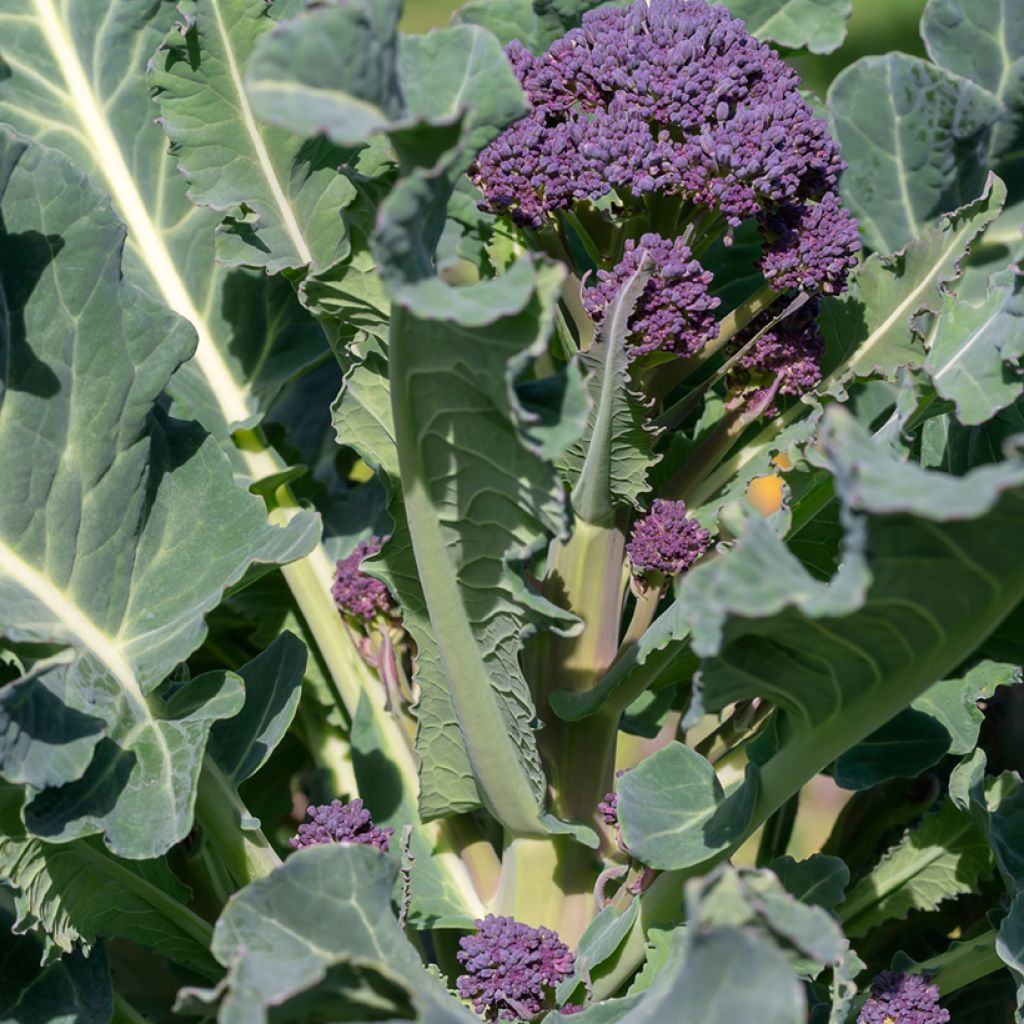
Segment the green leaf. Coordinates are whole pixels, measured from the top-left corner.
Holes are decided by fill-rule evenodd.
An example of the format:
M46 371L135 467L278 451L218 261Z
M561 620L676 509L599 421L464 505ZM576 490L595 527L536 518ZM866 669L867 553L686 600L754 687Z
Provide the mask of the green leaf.
M993 868L992 855L984 836L970 817L947 799L937 812L927 815L919 827L907 833L899 844L885 854L873 871L854 886L841 910L844 929L850 937L863 936L884 922L905 919L912 910L934 911L944 901L976 890L980 882L991 875Z
M323 331L301 308L288 281L267 278L265 274L219 267L214 260L214 232L223 215L213 210L193 207L185 194L187 182L176 172L145 77L146 65L178 18L174 4L139 0L96 0L84 18L75 7L47 0L26 7L23 0L0 0L0 57L10 73L0 81L0 120L61 150L90 177L95 187L107 192L129 230L123 270L128 278L192 323L199 338L195 356L179 369L168 388L187 416L194 416L227 445L230 427L255 423L284 382L324 357ZM251 478L266 475L267 466L256 455L236 456L238 471Z
M173 370L191 353L195 339L184 323L119 276L124 232L107 203L60 154L0 132L0 284L8 316L0 319L5 395L0 414L0 475L5 481L5 501L0 508L0 600L12 638L64 644L72 652L62 666L25 680L24 687L44 686L53 717L22 726L74 745L76 754L53 766L79 770L84 762L80 720L86 693L90 716L103 719L103 734L86 769L62 786L42 788L25 809L32 830L50 839L64 840L99 832L113 851L125 857L154 857L185 836L191 824L195 782L211 724L238 711L242 696L238 678L221 672L202 676L166 703L155 693L162 680L204 640L204 616L254 563L284 563L307 552L317 541L314 516L302 512L283 529L268 525L262 501L238 488L224 454L197 426L167 419L155 405ZM48 515L25 518L44 499ZM25 769L18 752L16 775Z
M788 856L779 857L771 863L770 867L786 890L800 902L831 909L843 902L845 890L850 880L850 872L843 860L837 857L816 853L804 860L798 861Z
M399 868L393 859L369 847L343 844L314 847L296 853L269 877L253 882L233 899L217 922L212 952L227 970L226 993L217 1018L223 1024L251 1024L265 1019L273 1006L328 979L336 969L372 969L389 979L400 978L417 1013L414 1019L433 1024L452 1024L477 1020L425 968L393 916L390 899Z
M40 965L40 947L30 938L19 936L11 929L8 915L0 907L0 1024L107 1024L114 1010L110 976L105 951L97 948L88 957L78 951L48 965Z
M283 632L268 648L239 670L245 690L245 701L240 711L232 718L216 723L210 731L209 752L219 768L236 787L257 772L266 762L283 737L295 715L301 695L302 680L306 669L307 653L305 644L290 632Z
M1018 1017L1024 1010L1024 893L1018 893L1013 900L1010 910L1000 925L996 943L996 950L1001 960L1009 969L1015 982Z
M571 29L579 26L585 13L591 9L608 6L623 6L627 0L530 0L471 0L453 15L454 23L480 25L495 35L504 46L516 38L533 52L540 54Z
M639 909L639 900L632 900L623 912L612 905L604 906L586 928L577 945L575 962L573 974L560 983L556 991L556 1002L563 1003L571 997L575 989L589 978L590 971L610 958L617 950L635 922Z
M284 131L257 123L243 86L242 73L257 43L273 26L278 4L271 8L265 0L183 0L179 7L183 21L170 30L151 66L148 78L160 110L162 127L171 141L178 166L189 183L188 197L194 204L212 209L226 218L217 231L218 260L226 266L263 266L270 272L304 268L323 269L347 254L347 241L339 211L357 195L353 184L337 170L350 154L322 142L304 142Z
M1024 104L1020 101L1024 91L1024 35L1011 0L930 0L925 9L921 29L927 52L936 63L955 73L972 80L992 94L1002 107L1000 119L992 132L985 166L993 166L994 159L1019 144L1024 123Z
M607 524L612 521L618 508L625 506L637 507L640 496L649 489L648 470L657 459L653 449L657 433L649 424L644 399L630 389L629 360L626 343L629 332L628 323L654 269L653 260L645 253L636 270L620 289L612 303L596 341L582 357L592 404L583 436L565 454L561 467L572 489L571 500L576 516L588 523Z
M620 1018L622 1024L661 1024L668 1020L686 1024L704 1024L709 1021L757 1021L761 1024L803 1024L806 1018L806 1005L801 985L784 956L766 939L737 927L725 925L700 930L689 928L682 933L673 933L674 948L669 960L636 1006Z
M782 46L795 49L806 48L813 53L831 53L841 45L846 35L846 23L852 10L852 0L721 0L731 12L744 20L749 31L760 40L776 42Z
M389 512L392 522L390 539L379 556L364 563L365 570L380 575L400 600L404 625L417 644L415 679L420 693L415 712L417 720L417 750L420 756L419 812L427 819L470 810L480 806L480 797L450 696L443 665L418 576L405 510L398 485L398 456L395 448L387 361L382 350L371 343L360 360L352 362L332 413L339 442L350 446L390 484Z
M828 300L823 307L822 328L828 345L823 366L825 376L818 393L833 391L850 377L865 377L877 374L891 381L901 366L919 366L925 361L925 349L915 330L915 319L924 312L941 313L946 289L962 275L961 264L973 243L998 214L1005 200L1007 190L1000 179L990 176L980 197L944 217L927 229L901 252L888 256L873 253L855 273L848 293L841 298Z
M126 860L112 856L94 837L56 845L29 837L18 819L22 797L19 789L0 783L0 881L14 890L17 917L12 930L17 934L35 934L44 945L44 963L61 955L89 949L99 938L125 938L215 978L218 968L209 953L212 928L184 907L190 895L163 860Z
M1019 363L1024 353L1024 279L1016 267L1011 266L991 277L987 298L976 304L945 295L924 368L940 397L956 402L957 420L966 425L981 424L1015 402L1024 389Z
M756 791L756 777L750 777L727 798L710 762L684 744L674 742L648 757L619 780L618 814L624 843L634 858L652 868L674 870L699 864L736 841L749 823Z
M989 169L986 160L990 126L1000 114L999 104L984 88L926 61L900 52L862 58L839 74L829 88L828 105L833 129L848 164L839 190L859 221L866 244L883 253L895 252L920 234L937 216L966 202L979 193Z
M401 155L415 155L415 163L433 167L440 155L461 141L472 154L480 149L504 126L527 112L522 91L495 37L474 25L461 25L424 36L397 36L397 20L401 5L397 0L358 0L350 4L311 10L277 27L260 41L246 70L246 88L259 117L305 138L323 135L338 145L355 145L384 130L391 134ZM426 127L451 128L451 132L425 131Z
M573 441L581 425L570 416L548 423L525 403L515 384L520 371L545 348L553 321L554 300L561 283L561 271L522 260L499 280L473 287L494 295L493 314L477 326L396 308L389 350L392 411L408 524L420 580L463 742L484 802L507 828L522 835L545 831L538 812L547 787L533 735L534 705L517 659L525 635L555 622L568 629L569 617L526 587L508 565L526 558L551 534L564 535L568 525L562 484L544 456L557 454ZM581 387L573 376L565 381L568 389Z
M840 756L835 763L833 774L836 784L845 789L866 789L894 778L914 778L938 762L949 750L951 736L942 723L911 707L904 710Z

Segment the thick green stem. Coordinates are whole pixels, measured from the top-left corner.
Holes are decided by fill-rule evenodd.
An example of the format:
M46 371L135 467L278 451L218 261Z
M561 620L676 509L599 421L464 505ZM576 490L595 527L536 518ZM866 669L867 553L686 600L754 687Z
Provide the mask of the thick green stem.
M111 1024L148 1024L147 1019L125 1000L115 989L113 995L113 1015L111 1019Z
M282 863L260 829L243 828L243 822L251 817L238 795L235 786L208 757L204 762L196 801L196 818L203 831L203 842L211 846L213 852L230 873L238 889L257 879L267 875Z
M495 901L497 913L511 916L535 927L543 925L558 931L560 937L571 946L575 946L594 915L593 887L600 869L593 852L568 836L554 836L549 838L514 838L507 842L503 855L501 884Z

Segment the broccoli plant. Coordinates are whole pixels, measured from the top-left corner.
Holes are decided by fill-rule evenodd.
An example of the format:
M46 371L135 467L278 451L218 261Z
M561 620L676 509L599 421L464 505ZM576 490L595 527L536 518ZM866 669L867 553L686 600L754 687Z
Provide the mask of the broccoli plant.
M821 97L803 87L799 70L843 43L850 0L471 0L444 30L405 35L395 0L0 0L0 1022L333 1021L859 1024L1024 1021L1024 766L1020 754L1024 609L1024 276L1024 39L1005 0L927 0L920 27L927 58L896 52L849 63Z

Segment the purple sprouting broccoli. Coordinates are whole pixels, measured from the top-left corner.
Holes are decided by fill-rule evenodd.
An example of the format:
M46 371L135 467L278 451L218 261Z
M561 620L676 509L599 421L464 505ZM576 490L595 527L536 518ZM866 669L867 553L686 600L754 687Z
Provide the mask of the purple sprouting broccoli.
M799 396L809 392L821 381L821 359L826 345L817 321L820 302L812 298L792 314L762 333L765 326L780 314L786 302L778 302L757 318L732 341L732 352L741 350L760 334L738 361L728 377L729 388L735 393L745 394L753 405L760 402L769 394ZM768 416L776 416L778 409L773 400L763 412Z
M534 928L508 917L490 915L475 922L477 933L460 938L460 950L456 955L466 972L456 980L459 996L470 1000L476 1012L488 1021L531 1019L545 1008L548 992L573 973L575 955L556 933L544 927Z
M759 219L765 243L760 263L761 270L768 282L778 291L797 289L811 293L833 294L845 290L848 273L858 264L859 238L857 223L841 205L835 193L829 192L817 203L787 204L761 215Z
M635 572L658 572L666 576L674 576L685 572L709 547L710 533L697 522L687 517L685 502L656 499L653 503L650 512L635 523L626 550Z
M873 980L869 998L864 1004L857 1018L857 1024L947 1024L951 1020L949 1011L939 1006L939 989L927 976L889 971L884 971Z
M617 828L619 823L618 814L618 795L614 792L610 792L605 795L603 800L598 803L597 809L604 823L610 827Z
M639 355L656 350L691 356L716 335L718 328L713 312L720 300L709 295L708 287L713 278L692 255L683 238L667 239L648 232L637 241L627 240L622 261L611 271L598 270L596 284L583 294L587 310L598 325L602 324L606 310L626 281L635 273L645 252L653 258L656 268L641 295L629 322L631 355Z
M355 799L348 803L335 799L329 804L318 806L311 805L306 809L311 821L300 825L297 834L290 841L291 846L296 849L317 845L336 843L348 843L370 845L382 851L388 850L393 828L375 826L369 811L365 808L361 799Z
M388 538L373 536L368 541L361 540L349 555L337 562L332 594L336 604L341 612L362 623L368 623L378 615L390 613L393 609L392 597L384 583L361 570L361 564L365 558L377 554Z
M484 208L538 228L552 212L607 195L642 197L654 192L681 197L698 208L720 212L731 225L781 205L814 200L833 190L844 164L826 126L799 94L799 76L771 48L757 41L725 8L694 0L638 0L628 6L587 12L581 24L536 58L516 42L509 47L509 57L532 105L531 113L508 129L478 157L471 174L484 195Z

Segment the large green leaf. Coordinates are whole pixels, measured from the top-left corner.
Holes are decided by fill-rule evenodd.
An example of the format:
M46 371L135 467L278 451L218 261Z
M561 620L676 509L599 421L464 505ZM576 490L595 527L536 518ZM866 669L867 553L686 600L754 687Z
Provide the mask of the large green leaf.
M875 868L852 888L840 911L845 932L852 937L862 936L885 922L904 919L912 910L934 910L944 901L976 890L979 883L994 871L991 852L984 836L970 816L962 812L951 801L945 801L938 811L927 816L920 826L906 834L899 844L885 854Z
M976 304L945 294L938 323L932 337L925 369L940 396L956 403L957 419L965 425L977 425L986 422L1017 399L1024 389L1019 363L1024 353L1024 280L1016 267L1012 266L990 278L988 297Z
M903 250L890 256L872 254L858 269L845 296L824 303L822 325L828 346L823 364L825 375L819 391L830 392L850 377L862 377L878 374L892 381L900 366L920 366L925 360L925 348L915 329L915 319L924 312L939 314L943 311L944 293L962 274L962 263L971 245L1001 211L1007 192L1001 180L990 175L981 196L939 219L938 223L927 228Z
M482 292L472 300L496 311L476 324L454 323L409 309L395 309L389 353L392 410L406 513L418 572L462 740L485 804L512 830L527 833L539 830L538 808L547 788L533 733L535 708L518 659L525 635L559 620L566 629L570 618L527 588L508 565L535 552L546 536L567 531L567 511L562 485L545 456L558 455L580 429L578 418L565 417L546 424L542 410L529 407L515 387L518 374L546 347L562 272L522 260L499 280L476 286L495 298L488 304ZM567 391L582 386L574 376L565 380ZM570 408L580 404L567 397L561 404Z
M360 0L346 5L314 9L278 27L260 42L247 68L246 85L257 115L304 137L325 136L340 146L358 144L381 130L401 135L400 150L418 153L417 163L431 165L461 138L469 151L476 152L503 126L526 112L524 96L494 36L475 25L460 25L424 36L396 36L400 3L395 0ZM423 131L424 126L452 131Z
M997 954L1009 969L1013 977L1016 991L1018 1018L1024 1013L1024 893L1017 893L1014 898L1010 910L1000 925L996 946Z
M429 974L399 926L389 902L398 872L397 861L369 847L343 844L314 847L295 854L270 877L254 882L234 899L217 922L212 951L228 971L218 1020L223 1024L248 1024L266 1020L270 1009L318 986L321 999L332 994L324 983L333 970L360 967L381 973L388 979L399 979L416 1014L402 1017L437 1024L476 1021L476 1017L450 996L436 977ZM330 1015L321 1017L311 1013L318 1000L310 999L299 1019L345 1019Z
M479 25L496 35L504 45L516 39L535 53L541 53L571 29L579 26L585 13L591 9L607 6L624 6L628 0L471 0L453 14L454 23Z
M720 0L730 11L744 20L749 31L758 39L775 42L789 48L806 48L814 53L829 53L841 46L846 34L846 24L853 7L852 0Z
M174 146L178 167L188 180L190 201L225 215L225 223L218 228L218 260L225 265L263 266L270 272L308 267L319 271L347 254L347 240L339 211L357 195L354 185L337 169L350 155L323 142L304 142L289 133L256 121L243 86L243 71L258 41L287 11L261 0L185 0L179 7L183 20L171 30L150 69L149 80L155 88L163 127Z
M69 657L16 685L9 699L18 699L22 684L47 708L46 718L22 717L22 727L52 746L75 743L75 754L28 781L39 791L25 810L33 832L58 840L99 832L113 851L128 857L153 857L184 836L190 827L195 781L211 724L238 711L242 694L237 677L220 673L200 677L166 701L155 693L161 682L204 639L204 616L253 563L282 563L306 553L317 541L316 518L301 513L284 529L268 526L262 502L236 487L229 464L214 442L194 425L167 419L154 405L174 369L191 353L195 338L186 325L119 276L124 231L104 199L59 153L0 132L0 289L7 314L0 319L4 395L0 413L0 473L6 483L0 505L0 599L9 636L65 644ZM83 727L95 749L84 770ZM102 729L81 719L87 702L89 718L102 720Z
M40 965L40 948L31 938L19 937L10 929L8 916L0 906L0 1024L108 1024L113 1011L111 983L105 950L97 949L87 957L79 951L47 965Z
M988 171L986 160L990 126L1000 113L999 104L985 89L925 60L898 53L863 58L844 70L829 88L828 105L833 128L849 166L842 178L841 192L858 219L867 245L882 252L894 252L916 237L939 215L976 197Z
M640 496L649 489L648 470L657 460L653 449L657 434L649 422L644 399L630 388L629 359L626 344L629 332L628 323L654 268L653 260L645 256L636 270L624 284L609 307L606 319L595 343L582 357L583 366L588 373L588 387L592 404L583 436L569 448L563 460L563 470L572 488L571 500L577 516L586 522L606 525L613 521L618 508L638 505Z
M992 130L986 162L987 167L1008 149L1019 146L1024 130L1024 33L1019 10L1015 11L1014 0L929 0L922 21L922 35L929 54L935 62L955 73L972 80L992 94L1002 107L999 123Z
M802 903L833 909L843 901L845 890L850 880L850 871L844 861L838 857L816 853L799 862L787 855L772 861L770 867L786 890Z
M19 788L0 783L0 882L14 890L16 918L12 929L18 934L34 934L43 944L45 962L76 951L88 951L98 938L125 938L212 977L218 968L208 951L213 929L184 906L190 895L163 860L131 861L112 856L94 837L55 845L28 836L18 818L23 796Z
M179 16L173 3L143 0L0 0L0 57L10 73L0 81L0 120L64 152L108 194L129 229L124 273L193 324L199 337L195 356L176 373L169 389L185 409L223 439L230 425L255 422L280 385L325 354L321 329L301 309L288 282L258 273L217 267L214 257L214 232L222 214L189 204L185 181L176 171L145 78L146 65ZM254 454L238 465L249 476L267 475L268 467Z

